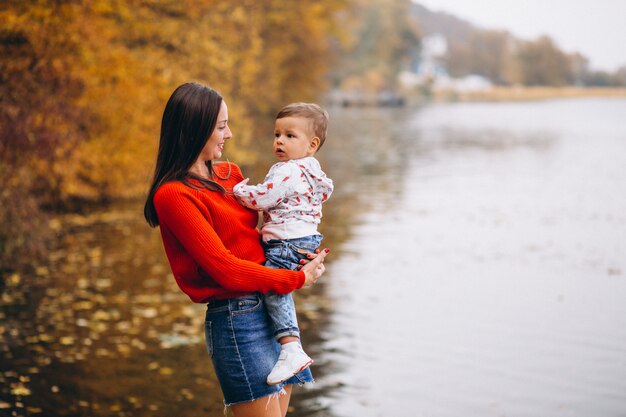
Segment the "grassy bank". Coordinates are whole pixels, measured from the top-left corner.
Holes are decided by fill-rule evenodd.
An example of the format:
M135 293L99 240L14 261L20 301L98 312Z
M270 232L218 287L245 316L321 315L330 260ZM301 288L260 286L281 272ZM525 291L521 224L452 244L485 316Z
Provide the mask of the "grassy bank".
M626 88L579 87L566 86L568 87L495 87L489 90L461 92L455 91L434 91L432 95L433 99L440 101L448 101L452 100L467 101L514 101L539 100L559 98L603 97L626 97Z

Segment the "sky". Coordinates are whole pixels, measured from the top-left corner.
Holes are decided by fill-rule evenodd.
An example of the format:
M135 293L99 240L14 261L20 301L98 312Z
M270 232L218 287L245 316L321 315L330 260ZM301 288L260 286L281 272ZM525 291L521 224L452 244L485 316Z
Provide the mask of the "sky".
M433 11L445 11L485 29L504 29L523 39L533 39L545 34L550 36L562 50L569 53L579 52L588 58L592 69L613 71L622 66L626 66L626 0L415 0Z

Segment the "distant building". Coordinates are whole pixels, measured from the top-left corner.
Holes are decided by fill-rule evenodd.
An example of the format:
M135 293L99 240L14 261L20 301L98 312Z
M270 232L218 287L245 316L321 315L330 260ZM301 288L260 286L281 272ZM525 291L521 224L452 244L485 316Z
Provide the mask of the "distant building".
M448 90L461 92L482 91L492 88L493 84L488 78L478 75L470 75L460 78L454 78L450 77L444 63L444 58L448 50L448 44L445 36L438 34L434 34L422 38L421 45L421 50L416 59L411 65L410 70L401 72L398 77L399 83L406 88L425 87L434 90Z
M443 35L437 34L422 37L420 51L413 63L409 71L405 71L400 74L400 82L406 86L431 84L437 77L447 76L447 71L442 61L447 51L447 40Z

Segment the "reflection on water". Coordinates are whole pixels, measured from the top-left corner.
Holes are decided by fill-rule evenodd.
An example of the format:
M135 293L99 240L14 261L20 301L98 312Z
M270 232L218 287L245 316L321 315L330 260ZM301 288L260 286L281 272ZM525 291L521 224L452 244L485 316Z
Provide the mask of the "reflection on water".
M626 408L626 222L626 100L579 100L506 104L451 104L409 109L331 109L331 135L319 155L326 172L336 181L336 191L325 208L322 230L334 252L322 283L296 294L305 347L314 358L315 385L296 390L290 416L340 417L533 415L624 416ZM0 415L93 416L222 416L222 400L202 341L203 306L192 304L174 285L158 234L143 223L140 204L130 204L86 216L62 216L52 224L59 232L58 244L51 250L49 264L37 268L35 280L17 275L8 278L0 300Z
M373 153L405 165L388 175L395 188L380 188L374 198L387 203L370 206L343 246L344 254L332 265L326 279L328 296L333 306L330 326L321 331L325 341L321 349L333 369L318 382L325 411L317 415L350 416L455 416L515 415L620 416L626 414L626 192L626 100L584 100L507 104L461 104L434 106L417 111L391 130L391 146L376 147ZM366 192L359 198L364 202L373 196Z
M187 301L176 288L167 268L158 234L142 224L138 204L129 207L118 207L115 211L82 216L66 216L54 222L60 233L59 245L50 252L51 265L39 268L37 281L25 292L23 301L14 297L20 287L8 288L3 295L3 326L11 330L2 339L5 344L2 360L2 407L15 415L120 416L190 415L183 411L193 409L201 413L222 413L219 396L207 395L218 390L209 373L206 353L196 347L202 343L198 320L202 318L202 308Z

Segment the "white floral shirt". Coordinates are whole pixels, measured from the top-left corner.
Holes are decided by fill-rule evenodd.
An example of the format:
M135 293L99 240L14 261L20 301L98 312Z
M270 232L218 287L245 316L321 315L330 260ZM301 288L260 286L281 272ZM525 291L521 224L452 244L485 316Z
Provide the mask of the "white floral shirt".
M316 158L312 157L277 163L271 167L262 184L254 185L245 185L240 183L234 186L233 191L235 195L242 204L250 208L263 211L263 224L261 229L263 240L278 239L291 239L318 234L317 227L322 217L322 205L330 196L333 190L333 181L324 174Z

